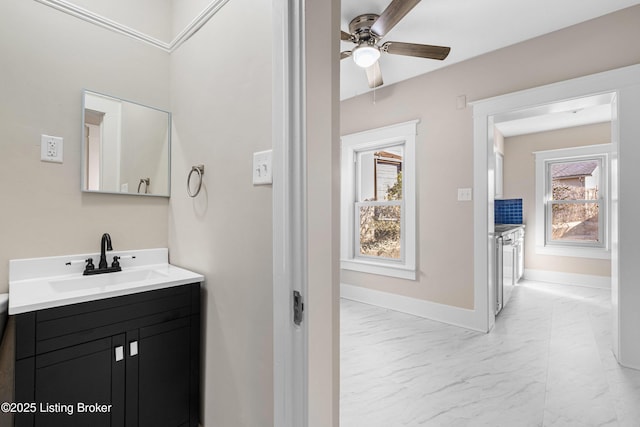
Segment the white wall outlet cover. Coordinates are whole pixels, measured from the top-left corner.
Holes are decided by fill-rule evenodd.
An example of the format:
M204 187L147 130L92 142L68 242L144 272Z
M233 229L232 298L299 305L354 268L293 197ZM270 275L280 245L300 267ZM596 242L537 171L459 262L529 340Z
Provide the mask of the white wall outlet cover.
M258 185L265 185L272 184L272 150L265 150L267 151L255 152L253 155L253 171L252 175L253 179L253 184Z
M41 137L41 161L60 163L64 162L63 161L63 137L58 137L46 135L42 134Z
M471 201L472 199L472 188L458 188L458 201Z

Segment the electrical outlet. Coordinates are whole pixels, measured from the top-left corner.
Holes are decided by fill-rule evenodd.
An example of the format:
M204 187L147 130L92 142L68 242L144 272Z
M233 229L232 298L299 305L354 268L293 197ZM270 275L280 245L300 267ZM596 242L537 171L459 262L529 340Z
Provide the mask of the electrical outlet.
M41 161L50 162L63 163L63 138L46 135L42 134L41 137Z
M458 188L458 201L471 201L472 199L472 189L470 188Z

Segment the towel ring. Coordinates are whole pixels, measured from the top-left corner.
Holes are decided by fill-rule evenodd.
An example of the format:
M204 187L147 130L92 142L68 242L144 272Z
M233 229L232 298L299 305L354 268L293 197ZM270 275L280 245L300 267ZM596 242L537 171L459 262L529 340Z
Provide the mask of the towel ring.
M197 196L201 190L202 182L202 177L204 173L204 165L191 166L192 167L187 179L187 192L189 196L193 198ZM198 176L198 182L196 190L192 194L190 184L192 176L195 171Z
M150 183L150 178L141 178L139 183L138 186L137 191L138 195L140 192L140 188L143 183L145 184L145 189L144 194L148 194L149 187Z

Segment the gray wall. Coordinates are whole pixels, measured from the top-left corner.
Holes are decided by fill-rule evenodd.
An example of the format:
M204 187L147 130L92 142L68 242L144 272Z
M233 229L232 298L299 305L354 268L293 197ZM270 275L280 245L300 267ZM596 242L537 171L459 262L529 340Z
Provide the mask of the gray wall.
M273 405L272 198L272 186L253 186L252 181L252 152L271 149L271 3L248 0L233 0L228 3L192 38L171 55L171 92L173 117L172 158L172 196L170 201L169 240L171 262L194 270L205 275L204 300L203 420L203 426L271 426L273 417ZM197 198L188 198L185 182L192 165L205 164L203 189ZM259 49L237 49L242 45L253 45L260 39ZM250 31L238 31L238 22L242 22ZM233 35L234 43L228 43L229 35Z
M2 199L0 214L0 292L8 291L8 263L10 259L94 252L98 250L102 232L110 232L115 250L167 247L168 199L89 194L80 193L81 165L81 93L85 88L159 107L169 110L169 56L162 51L82 21L34 1L4 0L0 3L0 192ZM46 163L40 161L40 134L64 137L64 164Z
M7 0L0 3L0 130L0 191L3 196L0 223L0 291L7 291L8 259L98 251L100 234L110 231L116 249L170 247L170 262L204 273L207 279L204 289L202 426L269 426L273 417L272 251L271 190L269 186L254 187L251 182L252 152L271 148L271 3L248 0L229 1L196 35L171 54L79 20L34 1ZM81 91L85 88L173 111L172 198L147 198L80 193ZM64 164L40 163L40 133L64 136ZM205 164L204 186L199 197L192 199L186 195L185 180L192 164ZM252 55L225 42L232 33L239 43L249 45L261 38L260 48ZM192 12L205 6L200 0L179 4ZM176 27L184 24L186 13L175 11ZM236 31L239 20L250 25L252 32Z

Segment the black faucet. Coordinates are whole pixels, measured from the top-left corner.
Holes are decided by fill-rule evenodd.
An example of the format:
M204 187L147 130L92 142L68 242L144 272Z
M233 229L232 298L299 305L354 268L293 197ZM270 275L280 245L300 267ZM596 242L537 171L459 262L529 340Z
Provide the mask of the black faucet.
M93 261L90 257L87 261L87 265L82 275L90 275L114 272L121 271L121 268L118 261L117 262L118 256L114 257L114 261L109 268L106 257L106 251L113 251L111 238L108 233L103 233L101 240L101 251L99 263L98 268L94 268Z
M101 252L98 269L103 269L108 267L106 257L106 250L113 251L112 245L111 238L108 233L103 233L101 240Z

